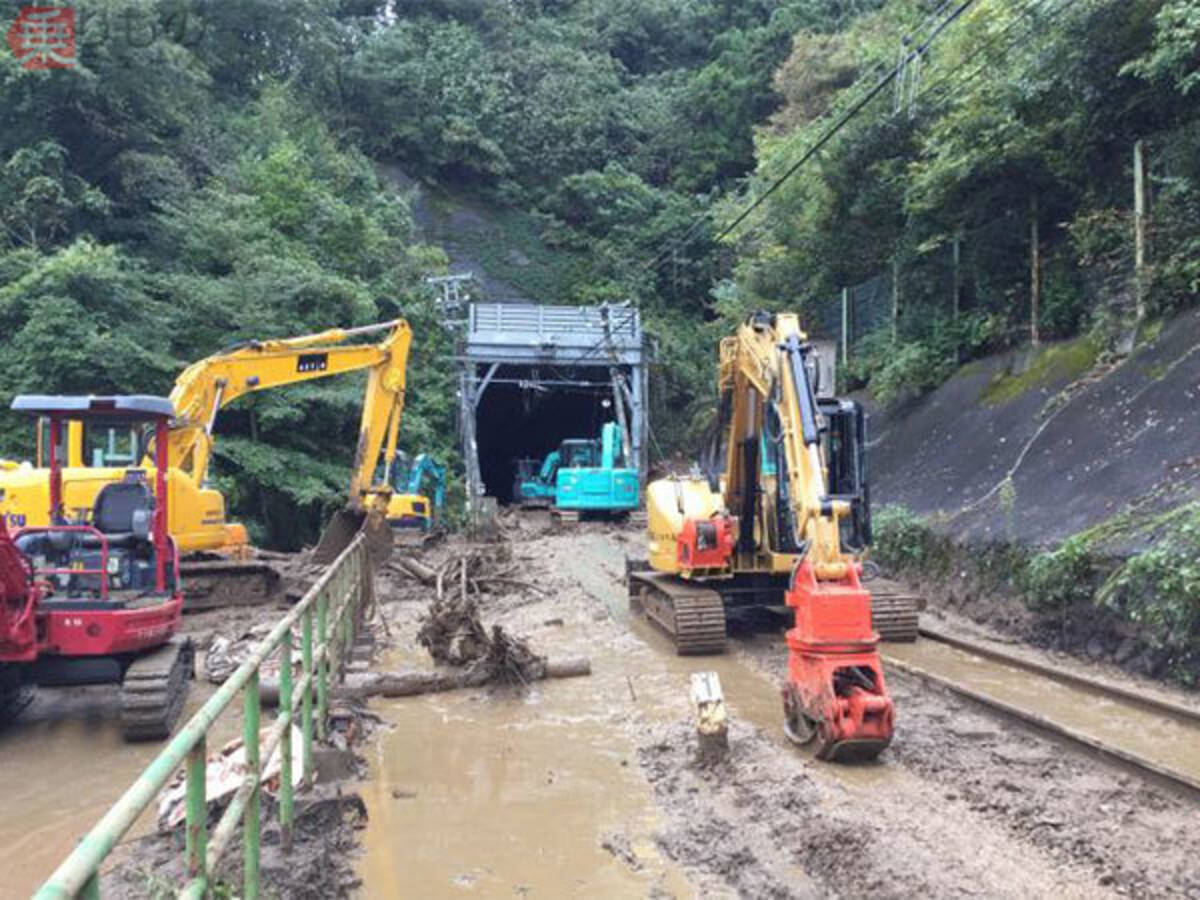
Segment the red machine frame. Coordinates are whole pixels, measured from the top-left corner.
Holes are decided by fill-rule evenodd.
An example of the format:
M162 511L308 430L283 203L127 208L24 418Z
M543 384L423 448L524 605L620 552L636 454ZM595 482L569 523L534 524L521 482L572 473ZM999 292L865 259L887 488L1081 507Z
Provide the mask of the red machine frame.
M151 537L155 558L155 592L167 595L162 604L134 609L111 607L108 578L109 538L93 526L66 524L63 513L63 480L58 452L62 423L66 420L122 416L115 400L95 397L86 409L46 412L49 422L50 498L52 526L22 529L0 537L0 567L3 571L4 596L0 596L0 663L32 663L45 654L65 657L106 656L133 653L164 644L178 629L182 611L177 548L168 533L167 447L169 415L144 413L135 418L154 420L155 477L154 484L155 505L151 522ZM35 569L15 545L13 540L32 533L87 532L100 540L101 569ZM99 575L100 601L52 600L52 584L46 578L58 575ZM24 573L24 590L17 596L19 578L13 573ZM172 577L168 583L168 559Z

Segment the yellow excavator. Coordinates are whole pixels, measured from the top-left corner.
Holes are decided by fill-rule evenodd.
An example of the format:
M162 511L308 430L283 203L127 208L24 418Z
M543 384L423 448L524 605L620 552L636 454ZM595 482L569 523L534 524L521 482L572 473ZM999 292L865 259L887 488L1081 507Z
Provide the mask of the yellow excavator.
M630 607L649 616L674 639L678 653L712 653L724 650L728 617L756 608L793 609L795 625L786 633L789 652L788 678L783 690L786 733L798 743L818 741L817 756L823 759L873 758L890 742L894 715L876 647L870 595L860 582L861 556L870 540L869 503L865 461L865 418L859 403L819 396L817 356L794 314L754 313L720 344L718 425L709 473L659 479L647 486L648 570L629 572Z
M373 476L382 451L386 468L395 457L398 428L402 412L411 329L403 319L356 328L330 330L294 338L244 342L188 366L177 379L170 396L175 413L168 436L169 530L185 558L190 584L203 584L195 576L274 575L269 567L241 560L249 551L245 527L227 521L224 495L205 484L213 446L213 427L219 411L244 394L360 370L369 371L346 513L323 538L319 551L324 557L349 541L349 531L370 509L385 507L393 491L386 483L375 484ZM69 519L86 517L103 485L124 479L131 468L141 469L153 481L153 447L136 433L88 433L79 421L68 424L63 475L63 507ZM44 423L38 422L34 466L7 463L0 467L0 510L8 527L47 526L49 483ZM356 337L386 331L378 343L346 343Z

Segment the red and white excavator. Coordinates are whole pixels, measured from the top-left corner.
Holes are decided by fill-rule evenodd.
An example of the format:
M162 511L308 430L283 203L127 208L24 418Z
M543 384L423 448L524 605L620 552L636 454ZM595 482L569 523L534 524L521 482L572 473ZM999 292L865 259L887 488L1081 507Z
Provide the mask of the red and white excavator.
M168 532L167 447L174 407L169 399L152 396L24 396L15 397L11 409L43 418L49 423L49 524L10 532L0 527L0 718L19 712L34 686L120 683L122 731L128 740L166 738L181 713L194 669L192 644L178 635L183 604L177 547ZM74 420L101 427L113 425L143 430L155 464L149 477L145 468L130 467L120 480L103 485L89 513L68 521L63 501L62 453L65 424Z

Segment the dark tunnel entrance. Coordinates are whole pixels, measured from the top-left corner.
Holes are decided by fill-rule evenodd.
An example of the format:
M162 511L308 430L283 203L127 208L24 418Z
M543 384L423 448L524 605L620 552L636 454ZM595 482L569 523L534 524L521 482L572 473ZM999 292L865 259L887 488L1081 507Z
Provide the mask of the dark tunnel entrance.
M482 394L476 412L476 438L480 471L486 493L503 505L512 502L517 459L533 458L540 462L566 438L597 438L604 422L615 419L612 403L612 386L607 369L555 367L552 373L541 367L502 364Z

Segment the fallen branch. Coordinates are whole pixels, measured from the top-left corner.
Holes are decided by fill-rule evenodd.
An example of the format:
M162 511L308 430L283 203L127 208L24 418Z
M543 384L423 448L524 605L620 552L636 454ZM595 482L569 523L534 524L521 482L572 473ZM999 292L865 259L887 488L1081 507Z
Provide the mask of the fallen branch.
M513 585L530 591L540 596L545 597L550 596L543 589L532 584L515 578L490 576L490 580L494 582Z
M494 680L494 673L484 666L463 671L435 672L421 670L348 676L345 684L332 688L331 695L338 699L363 699L374 696L401 697L484 686ZM591 674L590 661L586 657L547 661L540 673L532 673L527 676L532 680L586 676Z
M402 558L395 561L395 566L418 580L425 585L432 585L436 583L438 574L436 570L414 559L408 558Z

